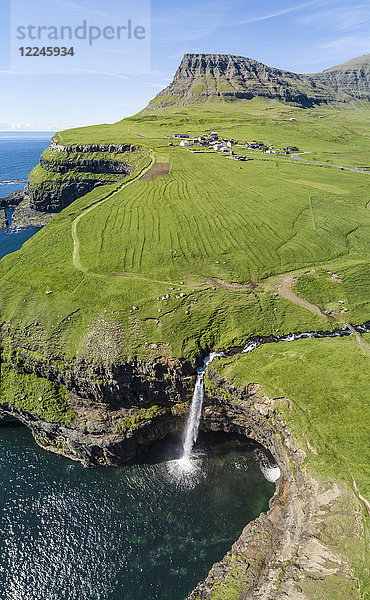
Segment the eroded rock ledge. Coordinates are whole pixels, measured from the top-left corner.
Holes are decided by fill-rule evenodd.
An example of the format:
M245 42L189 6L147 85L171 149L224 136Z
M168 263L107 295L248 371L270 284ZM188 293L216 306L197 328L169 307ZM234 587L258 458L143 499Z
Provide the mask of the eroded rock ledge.
M304 466L306 452L301 449L277 411L277 406L283 402L290 403L286 398L271 399L262 393L259 385L250 384L246 389L236 388L209 370L202 427L203 431L220 431L244 435L258 442L271 452L280 467L281 475L276 484L276 491L270 502L270 509L245 527L240 537L221 562L214 565L205 581L200 583L186 600L214 600L218 599L243 600L304 600L321 597L326 584L339 588L344 577L354 591L353 598L360 598L358 583L349 565L336 548L337 539L329 545L331 520L338 514L351 521L351 532L356 529L356 535L362 535L361 506L344 486L332 481L315 479L308 474ZM349 507L354 512L348 517Z
M209 368L205 381L205 402L201 427L205 431L219 431L248 436L272 453L282 472L268 511L246 526L241 535L221 562L214 565L206 579L189 595L188 600L309 600L320 597L324 585L341 586L344 580L353 590L353 598L361 598L357 581L350 567L336 547L337 540L331 539L330 523L340 515L344 518L340 525L344 536L346 527L357 536L362 536L361 508L355 497L340 483L314 479L303 466L307 451L300 448L278 412L279 405L290 402L285 398L269 399L254 383L243 389L234 387ZM159 359L152 361L137 361L107 368L84 361L60 367L60 361L39 362L23 351L14 358L12 367L21 373L30 373L65 386L68 391L68 410L72 410L75 416L71 423L57 423L12 406L2 406L1 419L16 418L29 427L37 443L45 449L79 461L85 466L122 464L156 440L163 438L186 416L194 384L195 363ZM151 413L150 406L155 403L158 409Z
M18 337L0 347L0 367L2 376L0 382L1 408L4 414L16 418L30 429L37 443L45 449L77 461L87 467L100 465L117 466L134 457L151 443L164 437L173 430L179 421L188 410L188 402L192 395L195 378L195 362L160 358L149 360L117 361L107 364L80 357L68 362L56 354L45 358L40 354L41 347ZM3 340L8 339L9 331L5 326L2 330Z

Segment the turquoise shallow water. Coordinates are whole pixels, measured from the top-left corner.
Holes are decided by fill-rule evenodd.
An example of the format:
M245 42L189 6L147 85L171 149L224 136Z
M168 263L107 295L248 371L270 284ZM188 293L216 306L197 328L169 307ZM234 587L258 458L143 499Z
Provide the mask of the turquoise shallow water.
M256 455L248 443L219 435L203 435L197 447L197 475L184 481L177 477L173 459L176 443L171 439L153 446L135 463L116 469L86 469L68 460L45 452L36 446L27 430L23 428L2 428L0 432L0 560L1 600L182 600L207 573L212 564L225 554L239 535L246 523L268 508L268 500L276 488L263 477Z

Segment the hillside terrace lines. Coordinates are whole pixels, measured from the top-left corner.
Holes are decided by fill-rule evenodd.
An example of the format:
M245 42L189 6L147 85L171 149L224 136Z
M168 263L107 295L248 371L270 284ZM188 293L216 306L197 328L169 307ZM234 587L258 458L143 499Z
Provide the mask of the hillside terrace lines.
M271 199L266 197L267 207L262 193L253 188L253 180L234 177L235 166L231 162L224 175L231 180L222 181L217 178L219 168L214 159L204 157L193 173L192 169L193 157L175 151L174 155L181 155L185 158L175 162L174 167L166 181L158 179L132 187L132 193L114 197L111 202L120 206L119 222L113 209L104 237L103 256L94 251L93 237L88 247L83 236L78 237L85 254L79 257L83 265L91 269L88 273L105 272L106 276L127 277L130 270L132 278L138 277L148 281L155 280L171 281L176 271L184 270L184 276L195 275L217 276L226 280L236 281L234 273L240 273L244 282L251 278L249 266L256 279L272 275L279 268L280 272L295 267L297 254L302 256L302 267L314 259L319 248L320 257L325 258L332 253L331 248L332 240L321 240L307 231L307 223L300 227L299 233L293 231L292 221L303 205L289 192L284 203L279 202L279 215L276 216L277 193L273 178L273 169L268 172L269 179L266 188ZM222 253L230 254L227 267L214 268L215 258L219 258L222 247ZM120 254L115 258L110 249L113 242L115 250L121 247ZM281 227L281 222L291 221L288 228ZM132 231L130 241L126 239L127 230ZM96 231L99 227L99 220L95 214ZM248 191L244 192L244 180L248 185ZM85 217L92 222L92 214ZM275 260L277 252L282 260ZM230 201L230 211L226 208ZM178 256L172 254L175 249ZM240 271L238 265L241 258Z
M140 177L151 169L155 161L155 157L153 153L151 153L151 161L148 167L144 168L140 173L128 181L120 185L118 189L110 193L104 198L87 208L75 218L73 222L72 221L71 233L74 245L73 254L73 263L76 269L86 274L88 273L88 270L83 267L80 260L79 253L79 242L77 234L77 226L79 222L82 218L93 210L100 206L114 196L127 187L133 183Z

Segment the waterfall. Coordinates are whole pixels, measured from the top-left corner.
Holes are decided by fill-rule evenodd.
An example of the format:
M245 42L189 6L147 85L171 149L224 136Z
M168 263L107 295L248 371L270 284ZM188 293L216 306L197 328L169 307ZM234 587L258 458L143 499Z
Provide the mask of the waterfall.
M197 373L197 377L194 391L183 439L183 455L182 459L189 462L194 444L197 440L201 416L204 392L204 373L207 365L216 357L221 355L216 353L212 353L205 358L202 367L198 368Z

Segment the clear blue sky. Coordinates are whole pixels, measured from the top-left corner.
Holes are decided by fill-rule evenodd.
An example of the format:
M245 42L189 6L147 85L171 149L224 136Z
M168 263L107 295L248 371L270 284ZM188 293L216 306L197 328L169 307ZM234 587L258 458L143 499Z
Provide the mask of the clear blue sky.
M151 0L138 0L134 3L123 0L32 0L1 0L0 17L0 130L56 130L68 127L105 122L114 122L143 108L154 95L169 83L184 53L190 52L229 53L254 58L268 65L303 73L316 72L370 52L369 28L370 6L368 0L208 0L152 0L150 22L147 31L150 43L146 57L136 63L121 50L107 42L111 53L104 54L103 42L98 42L94 49L102 48L101 52L91 55L91 65L65 67L63 72L52 67L49 72L28 74L9 64L8 58L10 30L7 4L20 7L24 2L29 6L43 5L44 11L42 24L58 23L61 11L65 16L65 22L76 25L86 19L102 26L123 23L129 6L133 20L143 17L134 13L139 3ZM12 40L18 46L22 42Z

